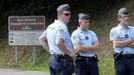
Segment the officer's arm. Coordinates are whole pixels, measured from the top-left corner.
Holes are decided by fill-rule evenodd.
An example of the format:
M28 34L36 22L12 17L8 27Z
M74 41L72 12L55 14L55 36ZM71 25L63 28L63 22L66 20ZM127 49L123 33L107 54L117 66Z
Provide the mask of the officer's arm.
M128 46L130 43L131 45L132 39L122 40L124 41L117 39L115 39L111 42L113 42L113 46L117 47L121 47Z
M47 40L48 39L44 36L40 36L39 41L40 45L48 52L49 52L49 48Z
M99 48L99 42L97 41L95 41L92 46L84 46L80 45L80 43L79 42L75 42L75 44L74 44L76 48L76 50L79 50L81 52L95 52L95 50Z
M67 55L72 56L70 55L71 53L69 51L66 47L64 43L64 40L63 40L59 38L56 39L56 44L59 48L61 50Z
M134 42L130 42L132 43L128 44L128 47L134 47Z
M100 48L99 42L97 41L96 41L91 45L93 46L87 46L88 49L89 47L89 51L94 51Z

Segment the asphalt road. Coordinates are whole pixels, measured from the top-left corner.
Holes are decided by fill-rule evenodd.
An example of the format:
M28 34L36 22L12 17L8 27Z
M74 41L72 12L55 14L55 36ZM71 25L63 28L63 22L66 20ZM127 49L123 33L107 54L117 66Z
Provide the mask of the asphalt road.
M0 69L0 75L50 75L49 72L35 71L23 71L12 69Z

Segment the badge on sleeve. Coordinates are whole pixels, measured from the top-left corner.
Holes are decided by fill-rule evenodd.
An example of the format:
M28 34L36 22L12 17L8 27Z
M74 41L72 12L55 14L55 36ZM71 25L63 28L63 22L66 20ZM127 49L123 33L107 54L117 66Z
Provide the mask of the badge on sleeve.
M111 32L111 35L109 36L113 37L114 36L114 32Z
M63 28L62 30L61 28L59 31L59 34L63 34L64 32Z
M76 40L76 36L73 36L73 40Z

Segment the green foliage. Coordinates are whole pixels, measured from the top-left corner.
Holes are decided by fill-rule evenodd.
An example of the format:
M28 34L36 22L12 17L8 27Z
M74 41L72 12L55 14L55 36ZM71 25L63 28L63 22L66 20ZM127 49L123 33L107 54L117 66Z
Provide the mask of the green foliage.
M106 57L102 59L101 59L99 63L99 69L100 75L114 75L114 62L112 57Z
M1 17L0 24L0 34L3 36L0 36L2 38L6 38L7 40L8 24L8 17L11 16L26 16L35 15L33 16L38 15L42 15L46 16L46 21L47 19L46 25L48 25L52 18L53 19L57 17L56 14L56 10L57 6L59 6L61 4L66 3L70 4L72 11L72 13L77 13L83 11L89 12L93 15L97 13L98 11L103 10L105 10L102 8L107 7L109 7L113 4L119 1L117 0L101 0L103 1L97 0L84 0L86 1L78 0L1 0L0 3L0 19ZM104 8L106 9L108 8Z
M114 63L113 65L114 62L112 57L106 57L102 59L101 59L98 64L99 65L99 69L100 75L114 75ZM31 65L27 65L29 64L23 65L22 64L19 68L19 69L26 70L35 70L44 71L48 71L48 66L47 65L48 63L45 59L46 63L45 61L44 65L33 65L35 66ZM30 63L32 63L31 61Z
M32 56L29 56L29 58L25 57L24 59L23 57L24 61L21 61L21 63L18 68L24 70L34 70L38 71L36 70L41 71L48 71L48 54L46 52L42 52L38 55L37 55L36 59L36 63L34 64L33 65Z

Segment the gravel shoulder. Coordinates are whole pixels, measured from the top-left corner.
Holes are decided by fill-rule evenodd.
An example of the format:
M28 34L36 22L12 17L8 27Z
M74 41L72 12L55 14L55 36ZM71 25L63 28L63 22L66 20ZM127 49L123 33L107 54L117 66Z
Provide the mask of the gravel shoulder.
M49 72L35 71L24 71L13 69L0 69L0 75L50 75Z

